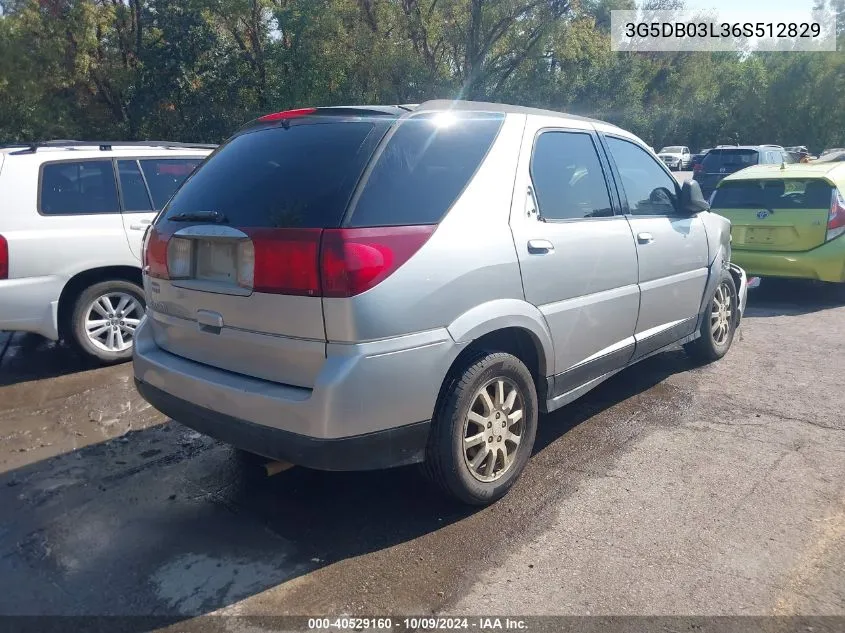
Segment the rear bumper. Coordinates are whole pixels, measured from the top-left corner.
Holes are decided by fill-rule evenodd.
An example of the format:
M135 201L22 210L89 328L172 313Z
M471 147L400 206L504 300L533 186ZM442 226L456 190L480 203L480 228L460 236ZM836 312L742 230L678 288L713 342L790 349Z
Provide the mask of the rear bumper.
M250 452L318 470L341 471L384 469L423 461L429 432L430 420L358 436L333 439L322 439L305 436L280 429L269 427L200 407L141 381L136 378L135 383L140 394L157 409L181 423L200 432Z
M845 237L839 237L813 250L804 252L767 252L733 249L732 260L742 267L751 275L808 279L829 282L845 282Z
M147 318L137 327L134 349L134 375L140 394L163 413L195 429L249 451L298 464L326 470L365 470L413 463L423 460L429 424L444 375L460 348L444 330L355 345L328 344L327 358L312 389L292 386L247 376L183 358L160 348L155 342Z
M732 262L729 266L729 269L734 279L738 295L739 311L739 318L741 319L744 315L746 309L748 293L748 283L746 271L744 269Z
M31 332L39 334L53 340L58 340L57 314L58 302L65 281L57 277L46 276L0 280L0 330Z

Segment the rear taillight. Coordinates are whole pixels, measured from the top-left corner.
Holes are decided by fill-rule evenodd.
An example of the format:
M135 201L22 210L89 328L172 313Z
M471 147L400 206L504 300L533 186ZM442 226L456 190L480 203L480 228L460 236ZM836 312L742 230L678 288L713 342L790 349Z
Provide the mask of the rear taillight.
M831 200L831 204L827 227L826 241L833 239L845 233L845 199L840 191L835 188L832 193Z
M703 167L701 163L697 163L693 165L693 172L696 173L703 171Z
M0 234L0 279L8 279L9 273L9 254L8 243L5 237Z
M324 231L320 265L323 297L350 297L364 292L375 286L394 272L416 253L431 236L437 226L431 225L342 229L329 229Z
M148 231L143 252L143 261L144 271L151 277L164 279L168 279L169 275L167 263L167 256L168 238L159 233L154 226Z
M251 286L254 291L267 293L297 295L316 296L320 295L320 279L318 265L321 229L244 229L253 242L251 250L246 244L239 252L239 283L246 286ZM252 279L250 280L249 259L254 261L252 268Z
M250 239L238 241L236 256L237 284L254 292L305 296L350 297L369 290L392 274L418 251L434 232L436 225L341 229L283 229L249 228L241 229ZM148 233L144 247L144 270L152 277L164 279L178 279L190 277L192 270L194 240L163 235L153 228Z

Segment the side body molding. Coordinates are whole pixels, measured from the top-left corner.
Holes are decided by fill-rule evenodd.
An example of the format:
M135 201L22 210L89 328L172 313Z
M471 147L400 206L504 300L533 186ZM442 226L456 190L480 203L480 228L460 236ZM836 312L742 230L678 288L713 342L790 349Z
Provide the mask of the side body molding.
M489 333L506 328L520 328L527 331L535 341L538 351L541 375L548 377L555 373L554 360L555 356L552 338L546 322L541 312L533 305L518 299L498 299L474 307L457 317L446 329L457 344L466 344Z

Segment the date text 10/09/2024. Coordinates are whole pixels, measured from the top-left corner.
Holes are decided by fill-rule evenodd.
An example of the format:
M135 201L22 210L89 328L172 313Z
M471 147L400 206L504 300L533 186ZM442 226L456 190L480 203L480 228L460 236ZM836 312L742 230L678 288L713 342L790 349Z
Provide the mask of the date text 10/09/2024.
M624 36L628 38L711 38L715 39L728 38L819 38L822 33L822 26L816 22L758 22L754 23L670 22L627 22L624 26Z
M425 617L377 618L360 618L352 617L330 618L309 618L307 627L309 631L338 631L342 630L355 631L426 631L469 630L482 632L506 630L517 631L527 631L527 624L524 619L505 617L445 617L423 616Z

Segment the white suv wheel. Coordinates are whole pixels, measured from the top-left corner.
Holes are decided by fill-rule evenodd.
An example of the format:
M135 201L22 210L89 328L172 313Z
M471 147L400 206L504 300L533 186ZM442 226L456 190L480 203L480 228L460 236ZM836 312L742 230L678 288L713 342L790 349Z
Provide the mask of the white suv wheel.
M124 292L105 293L90 303L86 311L85 328L89 339L94 346L108 352L122 352L132 347L135 330L143 314L143 307L134 297Z

